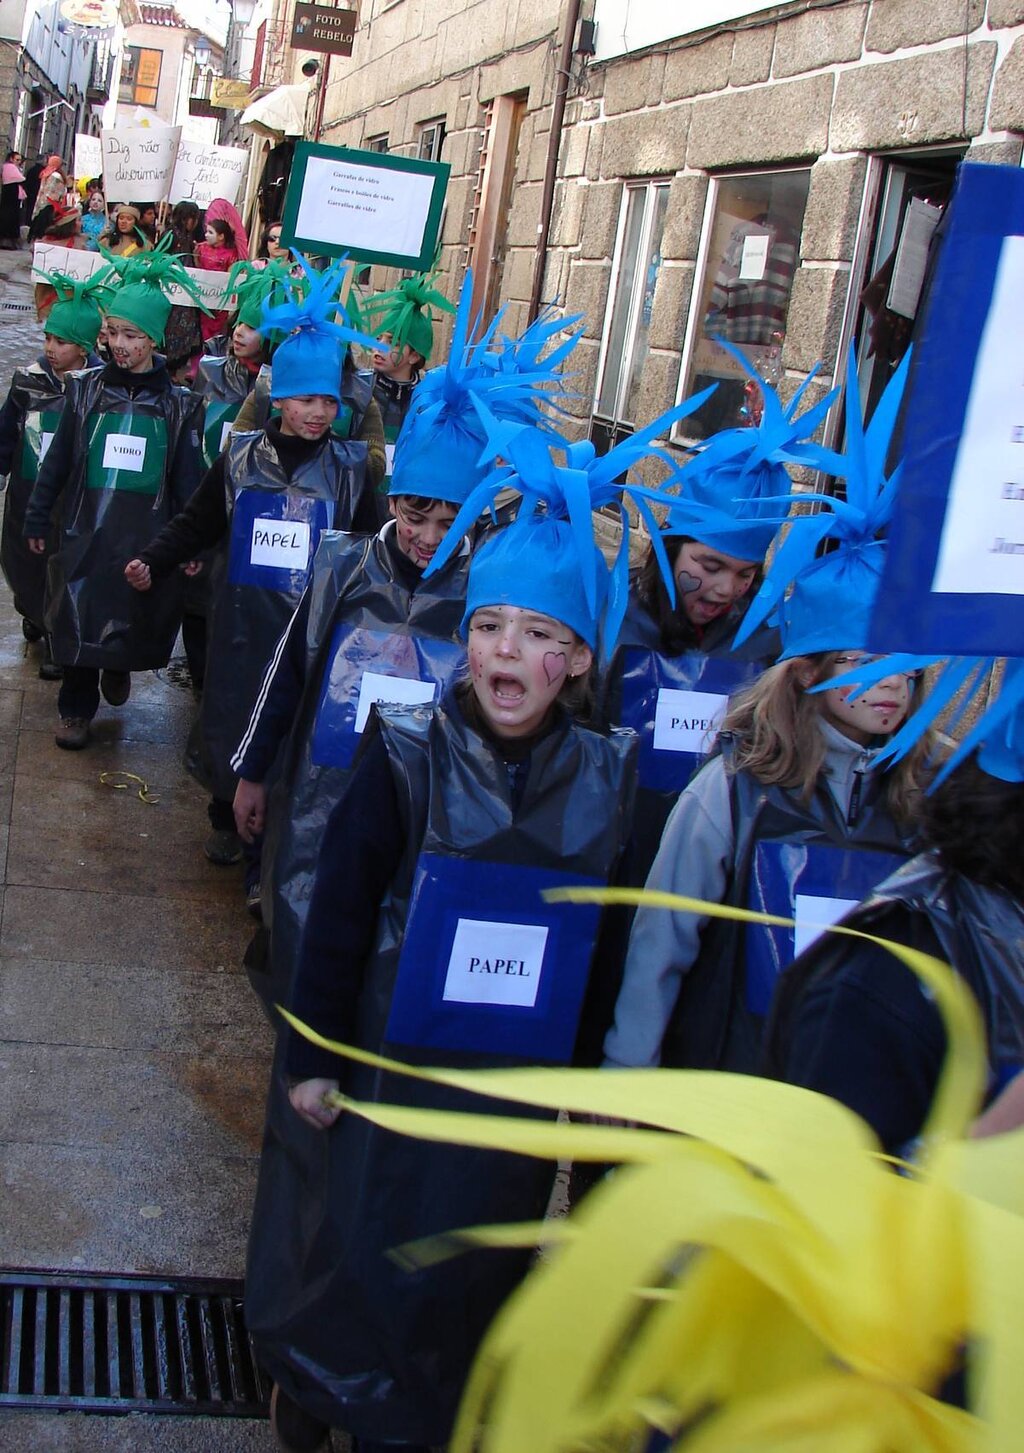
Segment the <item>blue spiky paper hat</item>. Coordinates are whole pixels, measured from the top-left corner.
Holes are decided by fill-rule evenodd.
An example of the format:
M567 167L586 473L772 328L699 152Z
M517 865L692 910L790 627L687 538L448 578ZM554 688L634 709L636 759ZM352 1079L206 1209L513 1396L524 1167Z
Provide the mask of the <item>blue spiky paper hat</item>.
M499 350L495 344L497 318L477 342L470 343L472 274L467 272L456 315L448 362L428 372L417 385L396 448L389 493L462 504L488 473L488 461L482 457L487 443L486 429L476 405L483 403L487 416L541 427L544 406L556 401L560 393L560 370L579 337L576 333L541 357L546 343L578 320L545 317L529 327L520 339L508 339Z
M818 369L810 373L786 408L774 390L750 365L740 350L721 338L720 344L757 384L763 398L762 419L757 426L722 430L700 445L697 452L666 484L666 488L678 485L679 497L671 506L663 531L664 536L689 536L707 546L746 561L763 562L779 527L778 500L793 489L786 465L794 464L835 472L837 456L810 439L841 391L834 389L817 404L800 415L799 406Z
M838 649L861 649L867 644L870 619L883 571L886 547L881 535L891 518L901 471L899 464L887 477L886 460L910 362L909 351L887 386L866 431L861 417L854 352L851 346L847 375L846 406L846 446L843 455L833 456L833 471L846 479L846 499L816 493L792 496L788 500L820 504L820 512L788 518L788 531L736 635L735 646L741 646L758 627L767 622L779 626L784 646L778 660ZM825 544L834 545L825 553L819 553Z
M285 279L282 284L288 294L288 301L276 304L268 297L262 304L260 332L275 330L287 334L274 353L271 376L271 397L273 401L307 395L325 395L341 402L341 378L346 345L355 342L367 347L375 347L375 339L337 320L337 315L347 316L339 294L345 280L347 265L342 258L322 272L315 272L300 255L305 279L296 281Z
M471 560L463 635L475 610L488 605L510 605L547 615L569 627L594 650L600 639L607 652L614 646L628 600L629 521L624 495L630 498L651 530L664 577L671 583L672 575L649 504L665 500L660 491L621 480L630 468L653 453L665 458L653 442L675 422L700 406L710 393L706 390L627 438L603 456L598 456L589 440L570 443L534 426L496 419L478 399L476 406L487 431L486 459L500 462L469 496L424 575L442 567L466 531L506 488L518 491L523 496L515 522L482 544ZM609 505L619 509L623 534L615 562L609 568L594 536L594 512ZM564 456L565 464L555 463L553 451Z

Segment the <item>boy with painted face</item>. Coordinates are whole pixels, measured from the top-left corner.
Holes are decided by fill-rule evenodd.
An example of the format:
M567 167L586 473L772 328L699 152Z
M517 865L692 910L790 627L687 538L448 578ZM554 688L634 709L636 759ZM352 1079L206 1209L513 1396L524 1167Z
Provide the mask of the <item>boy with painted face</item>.
M60 679L60 668L53 661L43 627L47 555L33 553L23 535L24 514L42 461L52 440L65 403L65 380L70 373L100 364L94 351L102 320L100 302L112 269L107 268L83 281L58 273L47 276L59 296L47 319L44 352L31 366L16 371L0 417L0 473L9 475L0 540L0 564L14 597L15 608L22 617L25 639L44 641L44 658L38 672L43 679Z
M413 1061L477 1066L570 1061L599 914L542 901L549 884L609 882L628 834L635 740L631 733L600 734L582 727L573 715L602 628L613 631L619 600L594 539L592 508L610 500L616 487L589 446L563 446L567 462L557 466L538 430L499 430L504 467L470 496L427 570L428 580L448 567L464 531L503 485L519 490L524 502L514 524L483 542L471 561L464 618L469 674L436 704L376 706L372 734L323 836L291 1006L321 1033ZM528 1265L528 1257L464 1258L409 1275L397 1268L390 1247L466 1225L542 1215L555 1173L549 1164L401 1139L368 1127L324 1098L334 1087L371 1100L389 1093L387 1077L357 1069L290 1033L284 1036L273 1081L249 1253L246 1314L262 1362L276 1379L272 1421L284 1446L317 1446L331 1424L346 1429L360 1453L421 1452L447 1441L462 1386L482 1331ZM411 1103L448 1105L451 1096L411 1085Z
M157 354L171 306L166 291L174 283L195 297L194 283L177 260L160 249L116 261L122 279L107 303L106 332L113 361L68 379L64 412L43 462L25 516L24 533L33 552L44 554L53 515L57 510L58 545L49 563L45 626L51 634L54 658L64 669L58 707L61 720L56 736L58 746L72 750L85 747L101 693L111 705L122 705L130 692L130 671L159 668L168 661L181 620L181 580L175 578L141 602L123 579L123 561L186 504L201 474L202 401L171 383L164 361Z
M281 413L262 430L234 435L205 476L189 505L124 568L127 581L141 593L207 548L219 547L211 575L210 649L201 710L202 774L213 795L207 857L219 865L240 859L242 847L235 836L231 803L235 782L229 760L249 718L265 669L306 585L320 535L326 530L370 530L375 518L365 485L364 451L329 433L340 404L339 383L342 347L359 336L332 320L336 308L337 269L319 276L302 301L275 306L266 298L262 304L261 325L289 333L275 354L274 399Z
M249 842L263 831L267 814L267 785L286 739L264 858L263 918L271 930L270 975L258 980L260 991L279 999L290 981L305 919L324 824L345 788L371 701L401 692L400 699L430 700L447 682L463 654L455 641L463 612L469 549L461 546L441 572L424 577L460 506L486 473L479 461L488 436L473 404L485 398L500 415L514 409L539 419L543 384L553 382L556 374L539 364L526 375L481 370L468 340L470 285L464 289L448 363L423 379L397 451L389 498L390 518L374 539L326 537L317 555L312 581L273 659L250 722L231 764L240 778L235 795L235 818L239 833Z

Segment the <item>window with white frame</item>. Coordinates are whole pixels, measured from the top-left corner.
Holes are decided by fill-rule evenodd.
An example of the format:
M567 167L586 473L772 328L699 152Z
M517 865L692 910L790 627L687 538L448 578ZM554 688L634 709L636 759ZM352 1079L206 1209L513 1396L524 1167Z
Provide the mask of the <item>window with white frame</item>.
M624 188L613 267L613 280L605 319L594 409L595 415L614 424L636 422L632 416L647 350L655 289L661 262L661 243L669 195L668 180L628 182Z
M440 160L445 136L445 118L440 118L423 123L419 126L417 132L417 155L418 159L436 162Z
M684 343L678 398L683 399L715 383L715 392L704 405L680 424L676 437L695 442L721 429L758 423L761 406L760 393L736 359L718 342L722 339L738 348L764 379L775 386L781 376L782 355L793 283L800 260L800 240L810 178L808 168L752 172L711 178L697 263L697 278Z

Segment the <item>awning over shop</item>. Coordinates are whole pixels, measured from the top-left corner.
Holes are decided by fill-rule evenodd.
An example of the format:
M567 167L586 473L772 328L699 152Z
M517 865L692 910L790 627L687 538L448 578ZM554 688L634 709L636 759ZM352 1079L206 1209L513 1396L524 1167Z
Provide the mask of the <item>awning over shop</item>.
M277 87L252 103L241 115L241 124L248 126L258 133L279 141L286 137L300 137L304 134L306 122L306 111L311 88L308 84L291 84Z

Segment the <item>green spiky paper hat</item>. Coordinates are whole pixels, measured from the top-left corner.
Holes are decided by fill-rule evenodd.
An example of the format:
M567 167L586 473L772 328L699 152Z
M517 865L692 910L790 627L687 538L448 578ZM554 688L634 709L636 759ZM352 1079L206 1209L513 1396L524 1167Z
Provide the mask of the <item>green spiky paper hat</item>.
M455 306L432 285L436 272L405 278L394 288L371 299L364 305L364 313L377 337L387 333L391 335L391 346L399 350L407 344L425 360L429 360L434 344L432 308L454 314Z
M158 346L162 345L172 305L168 293L173 286L180 287L204 313L211 313L203 302L197 284L184 267L179 257L168 250L173 242L172 234L167 233L153 250L135 253L127 257L117 257L102 249L121 279L111 292L105 311L107 315L122 319L137 326Z
M242 260L235 263L228 274L222 301L227 305L229 298L235 297L236 320L257 331L262 331L263 325L262 311L264 300L272 307L286 302L289 297L289 282L293 287L296 281L291 275L291 263L285 260L275 259L258 268L250 261Z
M39 274L57 291L57 300L44 322L44 333L74 344L89 352L94 349L111 293L110 282L113 272L112 267L105 267L82 279L57 271Z

